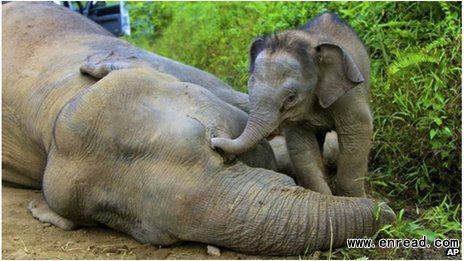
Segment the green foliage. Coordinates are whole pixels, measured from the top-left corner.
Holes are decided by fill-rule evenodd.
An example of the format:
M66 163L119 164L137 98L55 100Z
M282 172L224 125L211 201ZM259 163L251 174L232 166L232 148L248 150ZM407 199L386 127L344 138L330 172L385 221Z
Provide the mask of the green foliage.
M387 190L394 196L407 192L421 203L434 203L448 193L455 196L453 200L460 201L461 179L461 128L460 124L461 112L460 99L461 87L460 83L461 69L461 46L460 3L451 3L429 2L425 3L388 3L402 11L405 4L412 11L406 12L398 12L396 16L381 19L376 23L372 23L372 37L367 39L383 43L377 45L369 44L373 67L372 84L372 92L376 131L374 136L373 165L379 167L384 174L380 179L388 183ZM380 48L371 48L376 45Z
M419 216L412 221L404 218L405 210L401 209L397 214L397 220L395 224L391 225L387 225L380 230L378 237L399 238L419 238L425 235L430 242L436 239L460 238L461 232L461 205L457 204L455 207L446 195L442 202L438 206L425 210L416 209L415 212Z
M127 40L157 53L213 73L238 90L246 90L249 45L256 36L303 25L311 18L324 11L336 12L356 30L365 43L371 58L371 94L375 131L370 163L372 169L369 179L373 192L379 191L392 199L393 209L410 209L411 204L415 210L419 206L426 209L412 215L416 220L410 221L401 217L397 224L384 229L382 233L395 237L405 237L414 238L425 233L430 237L458 236L460 230L461 168L461 2L383 2L128 2L134 34ZM343 249L333 255L343 258L345 254Z
M165 2L128 2L129 14L131 21L131 36L125 39L134 43L140 47L150 50L155 39L161 35L161 30L167 26L170 22L173 14L172 15L173 10L169 7L169 3Z

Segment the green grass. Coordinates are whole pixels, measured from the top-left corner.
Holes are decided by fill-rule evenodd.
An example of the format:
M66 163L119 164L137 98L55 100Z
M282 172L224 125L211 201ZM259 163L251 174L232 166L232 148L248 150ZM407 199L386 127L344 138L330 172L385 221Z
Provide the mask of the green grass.
M213 73L238 90L246 91L249 45L256 36L302 25L319 13L326 11L336 12L356 30L365 43L370 55L372 68L371 83L371 98L375 129L373 146L370 157L370 172L368 180L373 196L389 200L389 205L397 212L398 222L381 230L376 238L420 238L423 234L430 238L461 238L461 112L461 41L461 2L239 2L129 2L133 35L126 40L157 53ZM369 258L431 258L434 253L423 253L409 249L384 249L356 250L343 248L321 254L320 258L341 259Z

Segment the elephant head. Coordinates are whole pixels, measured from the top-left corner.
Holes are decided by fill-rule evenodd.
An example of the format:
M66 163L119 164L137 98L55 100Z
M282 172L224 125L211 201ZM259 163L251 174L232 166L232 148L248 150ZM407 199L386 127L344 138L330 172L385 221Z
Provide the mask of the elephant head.
M248 90L250 102L250 113L247 125L242 134L234 140L217 138L212 139L212 145L227 152L237 154L246 151L255 146L256 143L273 132L276 128L283 127L292 122L311 119L307 111L318 110L326 110L348 91L355 86L365 81L365 69L369 66L360 66L358 62L358 54L352 55L353 51L350 42L354 39L334 39L330 34L344 34L344 30L351 30L348 26L339 20L332 14L324 14L311 21L302 29L285 31L263 38L257 38L250 46L250 75L248 83ZM330 30L335 31L329 34Z

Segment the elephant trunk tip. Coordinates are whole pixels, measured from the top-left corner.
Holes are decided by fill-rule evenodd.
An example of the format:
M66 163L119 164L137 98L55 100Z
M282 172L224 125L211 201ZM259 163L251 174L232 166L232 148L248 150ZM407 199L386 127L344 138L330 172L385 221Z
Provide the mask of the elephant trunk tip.
M392 224L396 222L396 215L394 211L384 202L381 202L376 204L375 211L375 216L376 220L380 226L382 226L386 224Z
M272 124L269 124L265 121L259 117L251 115L248 120L244 130L243 131L240 136L234 139L215 137L211 139L211 147L214 149L221 149L226 153L235 154L235 155L244 153L252 149L263 139L269 136L278 126L277 121L274 120Z
M243 146L238 146L237 141L232 139L222 138L216 137L211 139L211 147L214 149L220 149L227 153L236 154L241 154L247 151L249 147Z

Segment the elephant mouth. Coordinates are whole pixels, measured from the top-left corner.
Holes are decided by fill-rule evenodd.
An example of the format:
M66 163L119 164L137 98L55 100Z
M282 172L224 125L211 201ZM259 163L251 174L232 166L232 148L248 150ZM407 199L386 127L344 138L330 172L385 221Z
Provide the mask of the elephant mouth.
M275 129L267 136L266 137L267 140L269 141L276 137L277 136L281 136L282 134L281 130L279 129L281 128L276 128L278 129Z

